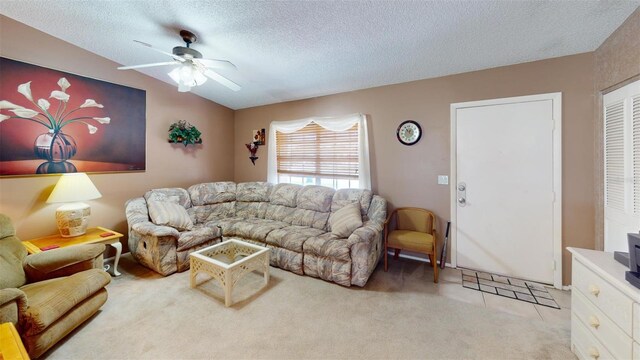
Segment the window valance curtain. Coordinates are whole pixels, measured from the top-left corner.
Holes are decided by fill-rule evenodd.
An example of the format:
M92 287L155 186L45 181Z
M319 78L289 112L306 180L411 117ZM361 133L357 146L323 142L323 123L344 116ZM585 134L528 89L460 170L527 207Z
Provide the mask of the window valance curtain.
M273 121L270 125L268 139L268 169L267 180L272 183L278 183L277 162L277 154L276 131L284 133L291 133L303 128L312 122L328 130L335 131L345 131L351 128L356 124L358 125L359 167L358 166L359 184L360 188L367 189L371 189L371 181L368 140L368 136L366 116L362 114L353 114L349 115L336 117L312 117L303 119L286 121Z

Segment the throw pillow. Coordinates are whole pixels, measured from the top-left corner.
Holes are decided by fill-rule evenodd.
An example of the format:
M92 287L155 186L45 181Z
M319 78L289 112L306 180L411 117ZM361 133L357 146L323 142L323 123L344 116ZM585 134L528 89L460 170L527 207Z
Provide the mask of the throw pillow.
M164 226L169 226L181 231L193 229L193 223L185 208L179 204L168 201L149 201L148 204L149 214L151 219L154 224Z
M357 204L354 203L346 205L331 215L329 221L331 228L332 234L342 238L346 238L352 234L354 230L362 226L362 220L360 210L360 208Z

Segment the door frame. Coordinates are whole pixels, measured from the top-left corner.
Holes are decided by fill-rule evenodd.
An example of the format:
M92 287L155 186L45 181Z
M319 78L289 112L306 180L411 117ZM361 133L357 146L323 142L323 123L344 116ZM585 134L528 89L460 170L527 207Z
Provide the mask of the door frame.
M548 100L552 100L552 116L553 120L552 135L553 149L552 153L553 163L553 240L553 263L549 265L554 268L554 277L553 284L555 288L562 289L562 92L494 99L456 103L451 103L450 108L451 125L450 158L450 217L452 225L450 230L451 250L451 265L457 268L457 138L457 110L465 108L497 105Z

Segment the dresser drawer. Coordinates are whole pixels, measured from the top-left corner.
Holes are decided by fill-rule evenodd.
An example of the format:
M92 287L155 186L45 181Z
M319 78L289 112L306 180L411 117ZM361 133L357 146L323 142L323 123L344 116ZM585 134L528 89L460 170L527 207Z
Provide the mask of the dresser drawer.
M600 343L605 344L608 350L618 359L630 359L632 356L633 340L627 335L610 319L601 311L598 309L578 291L572 294L572 300L571 309L573 313L573 317L577 318Z
M600 360L615 359L611 353L595 338L580 320L578 320L574 313L572 313L571 334L571 338L572 350L578 358L588 360Z
M589 269L579 261L573 261L572 278L573 289L578 291L582 294L592 303L612 320L630 337L632 336L632 319L633 301L617 289L604 280L598 275Z

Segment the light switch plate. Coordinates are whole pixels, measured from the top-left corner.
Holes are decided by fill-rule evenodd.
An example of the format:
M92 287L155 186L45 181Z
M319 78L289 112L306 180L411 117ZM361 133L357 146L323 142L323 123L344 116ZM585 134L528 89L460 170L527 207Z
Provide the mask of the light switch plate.
M438 184L443 185L447 185L449 184L449 180L447 175L438 175Z

